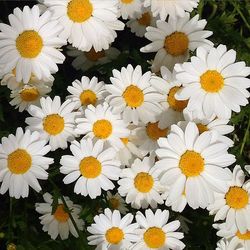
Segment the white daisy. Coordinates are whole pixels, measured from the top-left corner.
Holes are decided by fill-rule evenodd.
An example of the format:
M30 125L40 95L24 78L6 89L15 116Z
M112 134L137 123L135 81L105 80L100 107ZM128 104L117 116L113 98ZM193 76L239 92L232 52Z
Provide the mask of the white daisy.
M163 189L159 182L159 171L153 167L155 162L154 157L146 157L142 160L136 159L131 166L131 167L123 169L120 175L120 179L118 182L119 186L118 191L122 196L126 196L126 203L131 203L131 207L138 209L142 208L146 208L150 205L152 208L156 208L158 204L163 204L163 200L160 194Z
M79 230L83 230L83 226L84 224L83 220L79 218L81 210L81 206L75 204L67 197L63 197L66 203L69 210L68 212L61 199L56 202L57 206L53 213L53 197L49 193L45 193L43 196L45 203L36 203L35 206L38 213L43 215L39 217L43 226L43 231L48 233L54 241L59 235L62 240L68 239L70 233L75 237L79 236L70 218L69 213L71 214Z
M58 36L62 28L56 20L51 20L51 12L47 11L40 16L39 9L35 4L31 9L27 6L25 6L22 12L19 8L15 8L13 14L9 14L9 19L10 25L0 23L0 39L1 43L0 48L0 65L4 65L3 70L3 74L6 74L15 68L16 72L16 78L18 82L22 81L27 84L32 74L39 79L48 80L51 76L52 73L56 73L58 70L57 64L62 64L65 58L63 54L57 49L64 45L66 41Z
M56 96L53 100L49 97L46 98L42 97L40 101L41 108L37 106L33 105L29 106L28 111L32 117L25 118L25 122L28 124L28 128L32 131L38 131L43 139L45 139L49 142L52 152L58 148L67 149L67 141L72 141L76 135L74 131L75 117L78 113L74 112L75 103L70 100L66 100L65 102L61 104L61 100L59 96Z
M126 122L133 122L136 126L140 120L145 123L150 122L156 122L156 116L161 112L161 108L159 104L161 100L161 95L156 92L152 87L152 73L148 71L144 74L142 74L142 69L139 65L134 69L131 64L126 67L128 68L123 67L120 72L117 69L113 70L113 77L109 78L112 83L111 85L107 85L106 88L110 95L107 96L107 100L113 108L114 113L122 114L123 120ZM154 81L157 81L156 77L154 77Z
M96 215L94 218L94 223L86 229L92 235L88 237L88 245L97 245L96 249L114 250L127 249L131 246L131 242L134 242L138 239L134 232L138 227L138 223L132 223L134 217L131 213L127 213L123 218L118 210L112 211L108 208L104 210L104 214Z
M70 149L73 155L63 155L59 163L63 166L60 168L60 172L66 175L63 180L64 183L67 184L77 181L74 188L74 192L81 195L85 196L89 195L93 199L101 195L101 191L102 189L106 191L114 188L115 187L111 180L118 180L120 172L120 162L114 159L117 152L112 148L104 149L104 142L100 140L93 144L92 140L90 138L86 140L82 139L80 143L76 141L73 141L70 147Z
M120 138L125 138L129 136L129 131L126 127L126 125L118 114L115 115L111 110L111 108L107 103L103 103L96 106L90 105L85 109L85 114L84 118L77 118L76 121L77 125L76 129L76 133L85 135L85 137L90 138L96 140L103 140L109 146L111 146L118 150L124 147L124 145Z
M235 157L227 152L228 147L226 144L219 142L211 142L212 132L207 131L200 135L197 127L195 123L189 122L184 131L176 125L172 125L171 130L167 138L159 138L158 143L160 148L155 151L160 160L156 163L156 167L162 170L161 183L169 187L170 188L168 198L169 202L173 202L179 198L185 192L187 202L192 209L202 208L206 208L209 203L213 202L214 198L214 191L225 190L226 188L226 181L231 180L231 171L225 167L230 165L235 161Z
M118 0L104 0L100 1L94 0L44 0L44 3L53 14L53 18L58 19L60 23L64 28L64 29L60 35L71 43L76 48L83 51L89 51L93 47L96 52L100 51L103 49L108 49L110 44L114 41L117 35L115 31L124 29L124 24L118 20Z
M210 117L214 113L218 118L227 119L231 117L231 111L240 112L240 106L244 106L248 103L247 99L250 95L246 89L250 87L250 79L246 78L250 73L250 67L246 67L245 62L240 62L234 63L236 59L236 52L232 49L228 51L225 45L219 45L218 47L207 50L202 47L197 48L196 56L191 57L191 62L183 63L182 65L176 64L175 69L177 72L176 78L185 86L175 97L180 100L189 99L187 108L191 111L203 112L206 117Z
M134 18L137 14L142 12L142 1L140 0L119 0L119 10L120 14L123 19Z
M215 194L215 200L213 204L209 205L207 209L211 212L209 213L215 216L214 220L216 221L225 219L226 221L225 225L227 229L231 229L234 225L241 233L246 233L247 229L250 231L250 181L244 183L245 179L244 173L239 165L236 165L233 171L233 176L231 180L227 184L226 189L221 192Z
M91 79L85 76L81 77L81 81L77 80L76 79L73 83L72 81L72 85L67 88L68 92L72 95L67 96L67 99L71 99L75 104L75 108L78 109L81 107L86 108L90 103L94 106L98 105L100 103L104 100L106 92L105 88L104 84L105 85L103 81L98 82L98 80L95 76Z
M139 225L140 229L136 230L138 235L140 238L134 245L131 249L136 250L145 250L160 249L158 250L180 249L180 250L185 248L185 244L179 240L184 238L183 233L179 232L175 232L180 226L180 222L177 220L167 223L169 219L169 211L157 209L154 214L149 208L145 212L145 217L141 212L137 212L136 216L136 220Z
M154 16L158 16L159 15L161 20L165 20L166 19L168 15L173 18L182 17L185 15L185 11L189 12L193 12L191 11L198 6L198 4L199 0L150 0L145 0L144 2L144 6L146 7L151 6L151 12L152 10Z
M16 131L16 135L11 134L7 137L2 137L0 148L0 182L2 182L0 190L0 194L4 194L8 189L10 197L15 197L16 199L28 197L29 193L29 186L33 188L35 191L39 192L41 191L41 187L37 179L46 180L48 177L48 173L45 171L50 167L48 166L54 162L52 158L46 157L44 156L50 151L51 147L48 145L46 145L46 140L42 140L38 132L31 133L29 129L24 132L19 126Z
M111 47L106 50L104 50L97 52L96 52L92 47L90 51L86 52L84 52L75 48L71 46L67 46L68 50L66 53L70 56L75 58L72 63L72 66L77 70L87 71L87 70L96 65L102 65L110 62L114 60L120 55L120 51L117 49L113 47Z
M118 211L122 214L126 214L129 211L127 207L126 206L125 200L119 195L119 193L114 194L114 195L110 192L108 190L106 198L109 205L112 210L120 210Z
M190 16L187 12L184 17L176 19L170 16L168 22L163 21L159 20L155 23L157 27L147 27L147 31L145 35L146 38L152 42L141 49L141 51L146 53L151 52L157 52L155 56L154 61L152 65L152 72L158 72L161 66L167 66L171 71L176 63L181 63L185 61L189 58L189 51L194 51L197 47L202 46L208 47L213 45L213 43L205 38L207 38L212 35L211 31L204 30L207 23L205 19L199 20L199 14L190 19Z

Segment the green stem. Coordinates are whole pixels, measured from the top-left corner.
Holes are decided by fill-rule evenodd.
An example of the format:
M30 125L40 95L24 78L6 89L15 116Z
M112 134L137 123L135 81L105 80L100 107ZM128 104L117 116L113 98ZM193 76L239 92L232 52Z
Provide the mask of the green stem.
M246 143L246 141L248 137L250 125L250 118L248 122L248 123L244 136L243 141L241 145L240 151L240 155L242 155L244 148L244 147Z
M10 197L9 212L9 217L8 232L8 239L9 243L12 242L12 237L13 239L12 234L12 223L13 207L13 199L14 198Z
M241 17L243 21L248 29L249 31L250 29L250 25L242 12L238 6L233 0L232 3L238 13Z

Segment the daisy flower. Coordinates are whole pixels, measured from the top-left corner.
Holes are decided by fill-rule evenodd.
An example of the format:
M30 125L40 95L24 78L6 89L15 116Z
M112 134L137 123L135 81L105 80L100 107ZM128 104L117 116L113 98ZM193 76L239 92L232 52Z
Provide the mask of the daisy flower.
M49 167L49 165L53 163L53 159L45 156L51 149L50 145L46 145L46 140L42 140L38 132L31 133L29 129L24 132L19 126L16 131L16 135L11 134L7 137L2 137L0 148L0 182L2 182L0 190L0 194L4 194L8 189L10 197L15 197L16 199L28 197L29 193L29 186L39 193L41 191L41 187L37 179L45 180L48 178L48 174L46 171Z
M120 51L117 49L113 47L108 48L108 49L97 52L96 52L92 47L90 51L86 52L84 52L75 48L71 46L68 46L68 51L66 51L67 55L68 55L75 58L72 63L72 66L77 70L87 71L87 70L96 65L102 65L110 62L114 60L120 55Z
M91 79L85 76L81 77L81 81L77 80L76 79L73 83L72 81L72 85L67 88L68 92L72 95L67 96L67 99L69 99L75 102L75 108L78 109L81 107L85 108L89 105L91 104L95 106L100 103L104 100L106 91L104 85L105 85L103 81L98 82L98 79L95 77L91 78Z
M129 211L127 207L126 206L125 200L119 195L119 193L114 194L114 195L110 192L108 190L106 198L109 205L112 210L120 210L118 211L122 214L126 214Z
M96 52L98 52L104 49L108 49L110 44L114 41L117 35L115 31L124 29L124 24L118 20L118 0L112 0L114 1L106 0L101 1L91 0L44 0L44 3L53 14L53 18L59 20L60 23L64 28L60 36L68 40L73 46L82 51L89 51L93 47Z
M70 147L70 149L73 155L65 155L61 157L60 164L63 166L60 168L60 172L66 175L63 180L64 184L68 184L76 181L74 192L81 195L85 196L89 195L93 199L101 195L101 191L102 189L106 191L114 188L115 187L111 180L118 180L120 172L120 162L114 159L117 152L112 148L108 148L104 149L104 141L99 140L94 144L90 138L86 140L83 139L79 142L73 141Z
M119 0L119 11L122 18L125 19L132 18L136 16L137 14L142 12L142 1L140 0Z
M81 210L81 206L74 204L68 197L64 197L66 203L69 210L69 212L65 206L60 198L57 202L57 206L53 213L53 197L48 193L43 194L44 203L36 203L35 206L38 213L43 214L39 218L43 227L43 231L48 233L54 241L59 235L62 240L68 239L70 233L75 237L79 236L70 218L69 213L71 214L79 230L83 230L83 226L84 224L83 220L79 218Z
M123 218L118 210L112 211L108 208L104 210L104 214L96 215L94 218L94 223L86 229L92 235L88 237L88 245L97 245L97 249L104 249L113 250L128 249L131 245L131 243L136 241L137 237L134 232L138 227L138 223L132 223L134 217L131 213L127 213Z
M153 28L156 24L156 18L153 17L151 11L147 8L143 10L142 13L138 14L137 15L135 18L131 18L126 24L131 30L132 33L136 33L134 34L139 37L143 37L145 35L146 31L146 27L151 26L153 26Z
M108 101L113 108L114 113L122 114L123 120L126 122L133 122L136 126L140 120L145 123L150 122L155 122L157 114L161 113L161 108L159 104L161 96L153 89L151 83L153 74L149 71L142 75L142 69L139 65L134 69L131 64L126 67L128 68L123 67L120 72L117 69L113 70L113 77L109 78L112 84L105 87L109 93L106 100ZM154 82L158 80L154 78Z
M150 52L157 52L156 54L151 68L153 72L158 72L161 66L167 66L171 71L176 63L181 63L185 61L189 58L189 51L194 51L197 47L202 46L208 47L213 45L213 43L205 38L207 38L212 35L211 31L204 30L207 22L205 19L199 20L199 14L190 19L190 16L187 12L184 17L176 19L170 16L168 22L159 20L156 23L156 27L147 27L147 31L145 35L146 38L152 42L141 49L141 51L146 53Z
M231 180L227 182L227 186L224 192L219 192L215 194L215 199L214 203L209 205L207 209L209 210L211 215L215 215L214 221L222 220L226 219L225 226L227 229L231 229L234 225L240 233L244 234L248 229L250 232L250 216L249 218L250 210L250 180L244 183L245 179L244 173L239 165L236 165L233 171L233 176Z
M247 90L250 86L250 79L246 78L250 73L250 67L246 67L245 62L239 62L235 63L236 57L236 52L232 49L228 51L225 45L219 45L218 47L207 50L202 47L197 48L196 56L191 57L191 61L180 65L178 64L174 67L177 73L176 78L184 85L183 89L175 97L180 100L189 99L187 109L191 111L203 112L206 117L209 117L214 114L219 118L228 119L231 117L231 111L240 112L240 106L244 106L248 103L247 98L250 96Z
M138 209L142 208L145 209L150 205L152 208L156 208L158 204L163 204L163 200L160 194L163 189L159 182L159 171L153 167L155 162L154 157L146 157L142 159L144 160L136 159L131 166L131 167L123 169L120 175L120 179L118 182L119 186L118 191L121 196L126 196L126 203L131 203L131 207Z
M45 98L43 96L40 100L40 107L33 105L29 106L28 111L31 116L25 119L25 121L28 125L28 128L32 131L38 131L41 135L42 138L48 140L51 147L52 152L53 151L59 148L63 149L67 148L67 141L72 141L76 135L74 131L75 117L77 113L73 112L75 105L75 103L68 100L61 104L61 100L59 96L56 96L53 100L49 97Z
M65 58L63 54L58 49L66 43L66 41L58 36L62 28L57 21L51 19L51 12L45 11L40 17L40 14L38 6L34 5L31 9L27 6L24 7L23 11L18 8L15 8L13 14L9 14L9 19L10 25L0 23L0 39L1 43L0 48L0 65L4 65L3 70L3 74L6 74L15 68L16 74L16 78L18 82L22 81L27 84L32 74L40 80L47 80L50 78L52 73L56 73L58 70L57 64L62 64Z
M143 250L160 249L158 250L180 249L180 250L185 248L185 244L179 240L184 238L183 233L179 232L175 232L180 226L180 222L177 220L167 223L169 219L169 210L163 210L157 209L154 214L151 209L147 209L144 216L141 212L137 212L136 217L136 221L139 225L140 229L136 230L139 237L139 239L132 248L134 250Z
M155 151L160 160L155 164L156 168L162 170L161 183L169 187L170 188L168 198L169 202L175 202L185 192L187 202L192 209L205 208L214 200L214 191L226 190L226 181L231 180L231 171L224 168L235 162L235 157L227 152L228 147L226 144L219 142L211 142L212 132L207 131L200 135L197 127L195 123L189 122L184 131L176 125L171 125L171 130L167 138L159 138L158 143L160 148Z
M199 0L184 0L186 1L180 0L145 0L144 2L144 6L146 7L150 6L152 12L154 16L158 16L159 15L161 20L165 20L166 19L168 15L173 18L180 17L184 17L185 13L185 11L189 12L193 12L191 11L198 6L198 4Z
M84 134L88 138L96 140L102 140L108 145L113 147L118 150L124 147L124 145L120 138L125 138L129 136L129 131L126 126L124 122L121 118L119 114L113 114L110 107L107 103L103 103L96 106L90 105L85 109L85 116L82 118L77 118L76 120L77 126L75 131L79 134Z

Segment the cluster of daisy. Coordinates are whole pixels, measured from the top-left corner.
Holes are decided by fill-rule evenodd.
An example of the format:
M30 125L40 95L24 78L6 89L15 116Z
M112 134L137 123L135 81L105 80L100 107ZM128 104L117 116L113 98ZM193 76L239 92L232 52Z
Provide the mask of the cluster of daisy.
M248 249L250 245L250 183L240 166L236 165L232 172L229 167L236 161L235 156L227 152L234 143L227 135L233 131L233 126L229 125L232 112L240 112L241 107L248 104L250 81L247 77L250 73L244 62L236 62L236 52L221 45L214 47L212 42L207 39L213 32L204 30L207 20L200 20L198 15L191 18L189 12L198 6L198 0L177 1L159 0L45 0L31 8L25 6L23 10L16 8L9 17L10 25L0 23L0 75L3 79L1 83L11 90L11 103L22 111L26 109L29 115L25 118L26 129L17 128L16 133L2 138L0 146L0 193L4 194L8 191L11 198L29 197L29 187L40 193L42 189L38 180L48 180L48 168L55 160L45 155L52 151L69 148L68 154L60 155L60 173L65 176L62 181L65 185L71 184L72 190L76 194L94 199L107 192L106 201L114 211L107 208L94 218L94 223L86 229L92 235L88 237L89 245L97 245L97 249L182 249L186 246L181 241L183 233L175 231L181 226L178 220L168 223L169 211L156 209L161 206L181 213L187 205L194 209L200 208L209 210L215 221L224 222L214 225L222 239L218 244L218 249ZM139 37L145 36L151 43L142 48L140 52L157 52L151 64L151 71L143 72L142 67L129 65L112 71L109 84L92 77L83 76L67 87L68 95L64 101L59 95L52 98L46 95L50 92L58 66L65 61L61 46L69 44L67 54L74 57L73 66L84 71L97 64L103 64L113 60L121 53L111 45L117 35L116 31L123 30L125 25L118 18L128 19L127 26ZM36 203L36 211L41 214L40 220L44 230L55 240L59 234L62 240L68 238L70 233L77 238L85 223L80 217L81 206L74 204L68 197L60 196L55 207L52 195L44 193L44 203ZM134 209L146 209L144 214L138 211L134 217L129 211L128 204ZM115 195L109 191L117 189ZM190 59L190 51L195 53Z

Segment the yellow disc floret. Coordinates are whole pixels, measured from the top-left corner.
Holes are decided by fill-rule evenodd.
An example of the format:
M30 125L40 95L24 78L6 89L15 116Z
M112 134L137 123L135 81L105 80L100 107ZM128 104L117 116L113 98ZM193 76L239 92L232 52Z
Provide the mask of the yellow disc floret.
M38 96L39 98L39 93L37 89L35 88L27 88L23 89L20 93L20 96L23 101L30 102L37 100Z
M131 85L127 87L123 93L123 95L122 95L127 105L128 106L132 108L136 108L142 105L144 101L144 95L142 90L136 86L135 85Z
M111 227L113 228L108 229L105 234L106 240L111 244L118 244L122 241L124 237L124 233L123 232L120 228L116 227Z
M188 103L188 100L178 100L175 98L175 94L182 88L180 87L174 87L172 88L171 88L167 97L167 101L170 107L176 111L181 112L185 109Z
M84 176L86 178L94 178L98 177L101 173L102 169L102 166L100 162L95 157L91 156L90 156L82 159L80 163L80 171L83 177Z
M150 192L153 187L154 183L154 180L150 174L143 172L141 172L137 174L134 180L134 185L136 189L140 192L145 193Z
M163 129L161 129L158 127L158 123L160 122L155 122L157 123L148 123L146 127L146 132L149 138L155 141L159 139L161 137L165 137L167 135L168 131L168 129L167 128Z
M55 213L53 214L55 219L60 222L64 222L68 221L69 217L69 215L65 210L63 205L61 203L56 209Z
M97 101L97 97L95 93L91 90L84 90L80 95L80 100L82 105L86 106L91 104L94 105L95 105Z
M112 134L112 130L113 130L111 122L107 120L103 119L99 120L97 120L93 125L93 131L94 135L100 139L106 139Z
M204 89L206 92L213 93L219 92L224 86L224 79L220 73L215 70L208 70L200 76L200 82L202 89Z
M165 244L166 236L162 229L157 227L151 227L144 233L143 237L144 241L149 248L152 249L156 249L160 248Z
M46 132L51 135L57 135L61 133L64 129L64 118L57 114L52 114L47 116L46 116L43 121L43 127Z
M228 191L225 196L226 202L227 205L232 208L238 210L236 209L241 209L246 207L249 201L249 196L248 192L244 189L240 187L236 186L232 186L234 187L230 187Z

